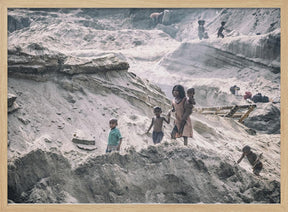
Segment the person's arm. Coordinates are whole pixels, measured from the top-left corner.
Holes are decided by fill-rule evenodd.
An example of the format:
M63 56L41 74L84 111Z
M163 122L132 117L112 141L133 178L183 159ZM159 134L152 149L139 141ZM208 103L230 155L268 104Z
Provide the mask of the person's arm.
M122 143L122 136L119 140L119 143L117 147L117 151L120 151L120 147Z
M195 105L196 104L195 99L194 97L190 99L190 103L193 105Z
M172 109L170 110L171 112L175 112L175 108L173 104L172 105Z
M117 144L117 149L115 150L120 151L120 145L121 147L123 137L122 136L119 130L117 128L117 132L116 136L118 137L119 141L118 146Z
M184 121L186 121L188 117L192 114L193 106L194 108L193 103L191 103L187 98L184 104L184 112L182 116L182 121L186 120Z
M170 124L171 111L169 111L167 115L167 121L165 117L164 120L164 121L169 124Z
M154 124L154 119L153 117L150 125L147 131L145 132L148 133L149 133L150 130Z
M245 154L243 153L241 157L237 162L239 164L242 160L244 158Z

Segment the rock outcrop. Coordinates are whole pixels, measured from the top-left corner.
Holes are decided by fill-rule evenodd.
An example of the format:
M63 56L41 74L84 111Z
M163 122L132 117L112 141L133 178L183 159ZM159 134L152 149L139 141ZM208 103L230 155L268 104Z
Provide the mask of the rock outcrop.
M280 108L272 103L258 103L257 108L257 110L251 113L249 117L244 122L246 126L254 129L260 132L270 134L279 134L280 132L280 124L279 120L280 114Z
M138 117L152 114L152 108L156 105L162 107L163 111L168 111L170 102L160 88L152 84L147 80L143 80L133 73L128 71L129 64L118 56L112 53L91 57L80 57L70 56L37 46L34 42L22 49L11 46L8 52L8 61L9 89L13 93L19 94L17 100L21 106L20 112L10 114L8 128L10 153L18 156L35 149L40 148L47 150L61 149L69 157L75 158L74 150L80 154L75 162L86 161L85 157L80 157L84 150L97 155L105 152L108 133L108 122L111 117L120 118L119 123L124 127L126 126L132 130L131 135L136 136L132 139L126 139L124 147L132 144L137 145L137 140L141 138L143 133L138 130L134 130L135 126L129 124ZM72 133L80 129L83 137L73 137ZM15 105L15 97L10 97L9 104ZM49 135L48 143L42 135ZM20 130L14 130L16 125L21 126ZM35 46L34 51L30 51L30 46ZM141 118L142 126L145 119ZM128 117L133 115L133 120Z
M8 94L8 113L11 113L17 110L18 108L19 110L19 106L16 102L16 100L17 96L12 94Z
M165 143L158 146L151 146L138 152L131 148L123 156L118 153L107 154L93 158L73 170L66 159L58 155L38 150L30 153L22 158L20 158L8 167L8 173L9 198L16 202L51 203L173 203L252 203L256 202L269 203L276 203L280 201L280 184L276 181L259 181L253 174L245 171L212 153L208 153L182 147L177 147L176 143ZM229 191L233 186L233 192Z

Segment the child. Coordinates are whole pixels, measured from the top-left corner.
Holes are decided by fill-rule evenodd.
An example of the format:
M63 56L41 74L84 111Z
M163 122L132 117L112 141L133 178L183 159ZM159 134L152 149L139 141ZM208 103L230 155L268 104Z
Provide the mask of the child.
M240 89L237 85L233 85L235 86L230 87L230 92L235 95L237 96Z
M183 132L184 127L186 123L187 119L192 113L193 108L196 103L194 98L195 92L194 88L189 88L187 91L187 100L184 105L184 112L180 126L179 132Z
M224 25L227 23L225 22L221 22L221 27L219 29L217 33L217 37L220 38L218 37L224 38L223 32L224 28Z
M198 29L198 36L201 41L204 36L205 30L204 26L205 22L204 20L199 20L198 23L199 24Z
M169 124L170 122L170 117L171 115L170 110L167 115L168 116L168 120L167 120L163 117L160 116L162 112L162 109L159 107L154 107L154 111L155 117L152 118L152 121L150 126L146 133L150 133L149 132L153 125L154 125L152 136L154 145L155 144L160 143L162 141L163 135L164 135L162 130L163 122L164 121Z
M108 141L107 150L106 148L106 153L109 153L115 151L119 151L122 143L122 137L118 128L115 127L118 125L118 120L114 118L109 120L109 125L111 129L111 130L109 134Z
M188 102L193 105L197 104L196 103L194 98L195 92L194 88L189 88L187 91Z
M185 105L188 102L186 97L185 96L185 91L183 86L179 85L175 85L172 90L172 94L174 98L172 105L172 112L176 111L175 112L175 116L176 120L175 121L175 125L171 133L172 140L179 137L183 137L184 139L184 145L188 145L188 137L193 137L192 125L191 120L189 116L191 114L192 110L192 108L191 111L189 115L184 117L185 107L189 106L191 107L191 104ZM181 128L181 123L184 123L184 127Z
M245 156L246 156L248 160L252 166L253 172L255 175L259 176L260 171L262 170L263 166L262 162L260 162L260 157L262 156L262 152L257 158L257 155L251 151L251 150L250 146L247 145L242 149L243 153L241 157L237 162L239 164Z

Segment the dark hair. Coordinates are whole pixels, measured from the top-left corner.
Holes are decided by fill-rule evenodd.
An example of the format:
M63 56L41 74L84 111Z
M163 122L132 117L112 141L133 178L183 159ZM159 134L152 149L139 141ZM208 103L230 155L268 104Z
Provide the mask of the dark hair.
M198 24L200 25L204 25L205 24L205 20L198 20Z
M250 152L251 148L251 147L247 145L243 147L245 148L242 149L243 152Z
M118 120L115 118L111 118L109 121L109 123L114 123L118 124Z
M183 86L181 85L175 85L172 90L172 95L174 90L175 92L175 90L179 92L179 96L181 99L185 97L185 91Z
M195 89L193 88L189 88L187 91L187 93L192 92L194 95L195 93Z
M155 106L153 109L154 112L158 111L162 112L162 110L159 106Z

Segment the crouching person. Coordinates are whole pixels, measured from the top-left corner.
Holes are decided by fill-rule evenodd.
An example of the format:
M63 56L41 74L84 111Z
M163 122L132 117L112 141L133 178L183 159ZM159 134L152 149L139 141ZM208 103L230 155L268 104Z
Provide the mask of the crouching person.
M250 146L246 145L242 150L243 152L241 158L236 162L239 164L245 156L246 156L250 164L252 165L253 173L258 176L261 171L263 167L263 165L260 159L262 155L262 152L257 158L257 155L253 152L251 150Z

